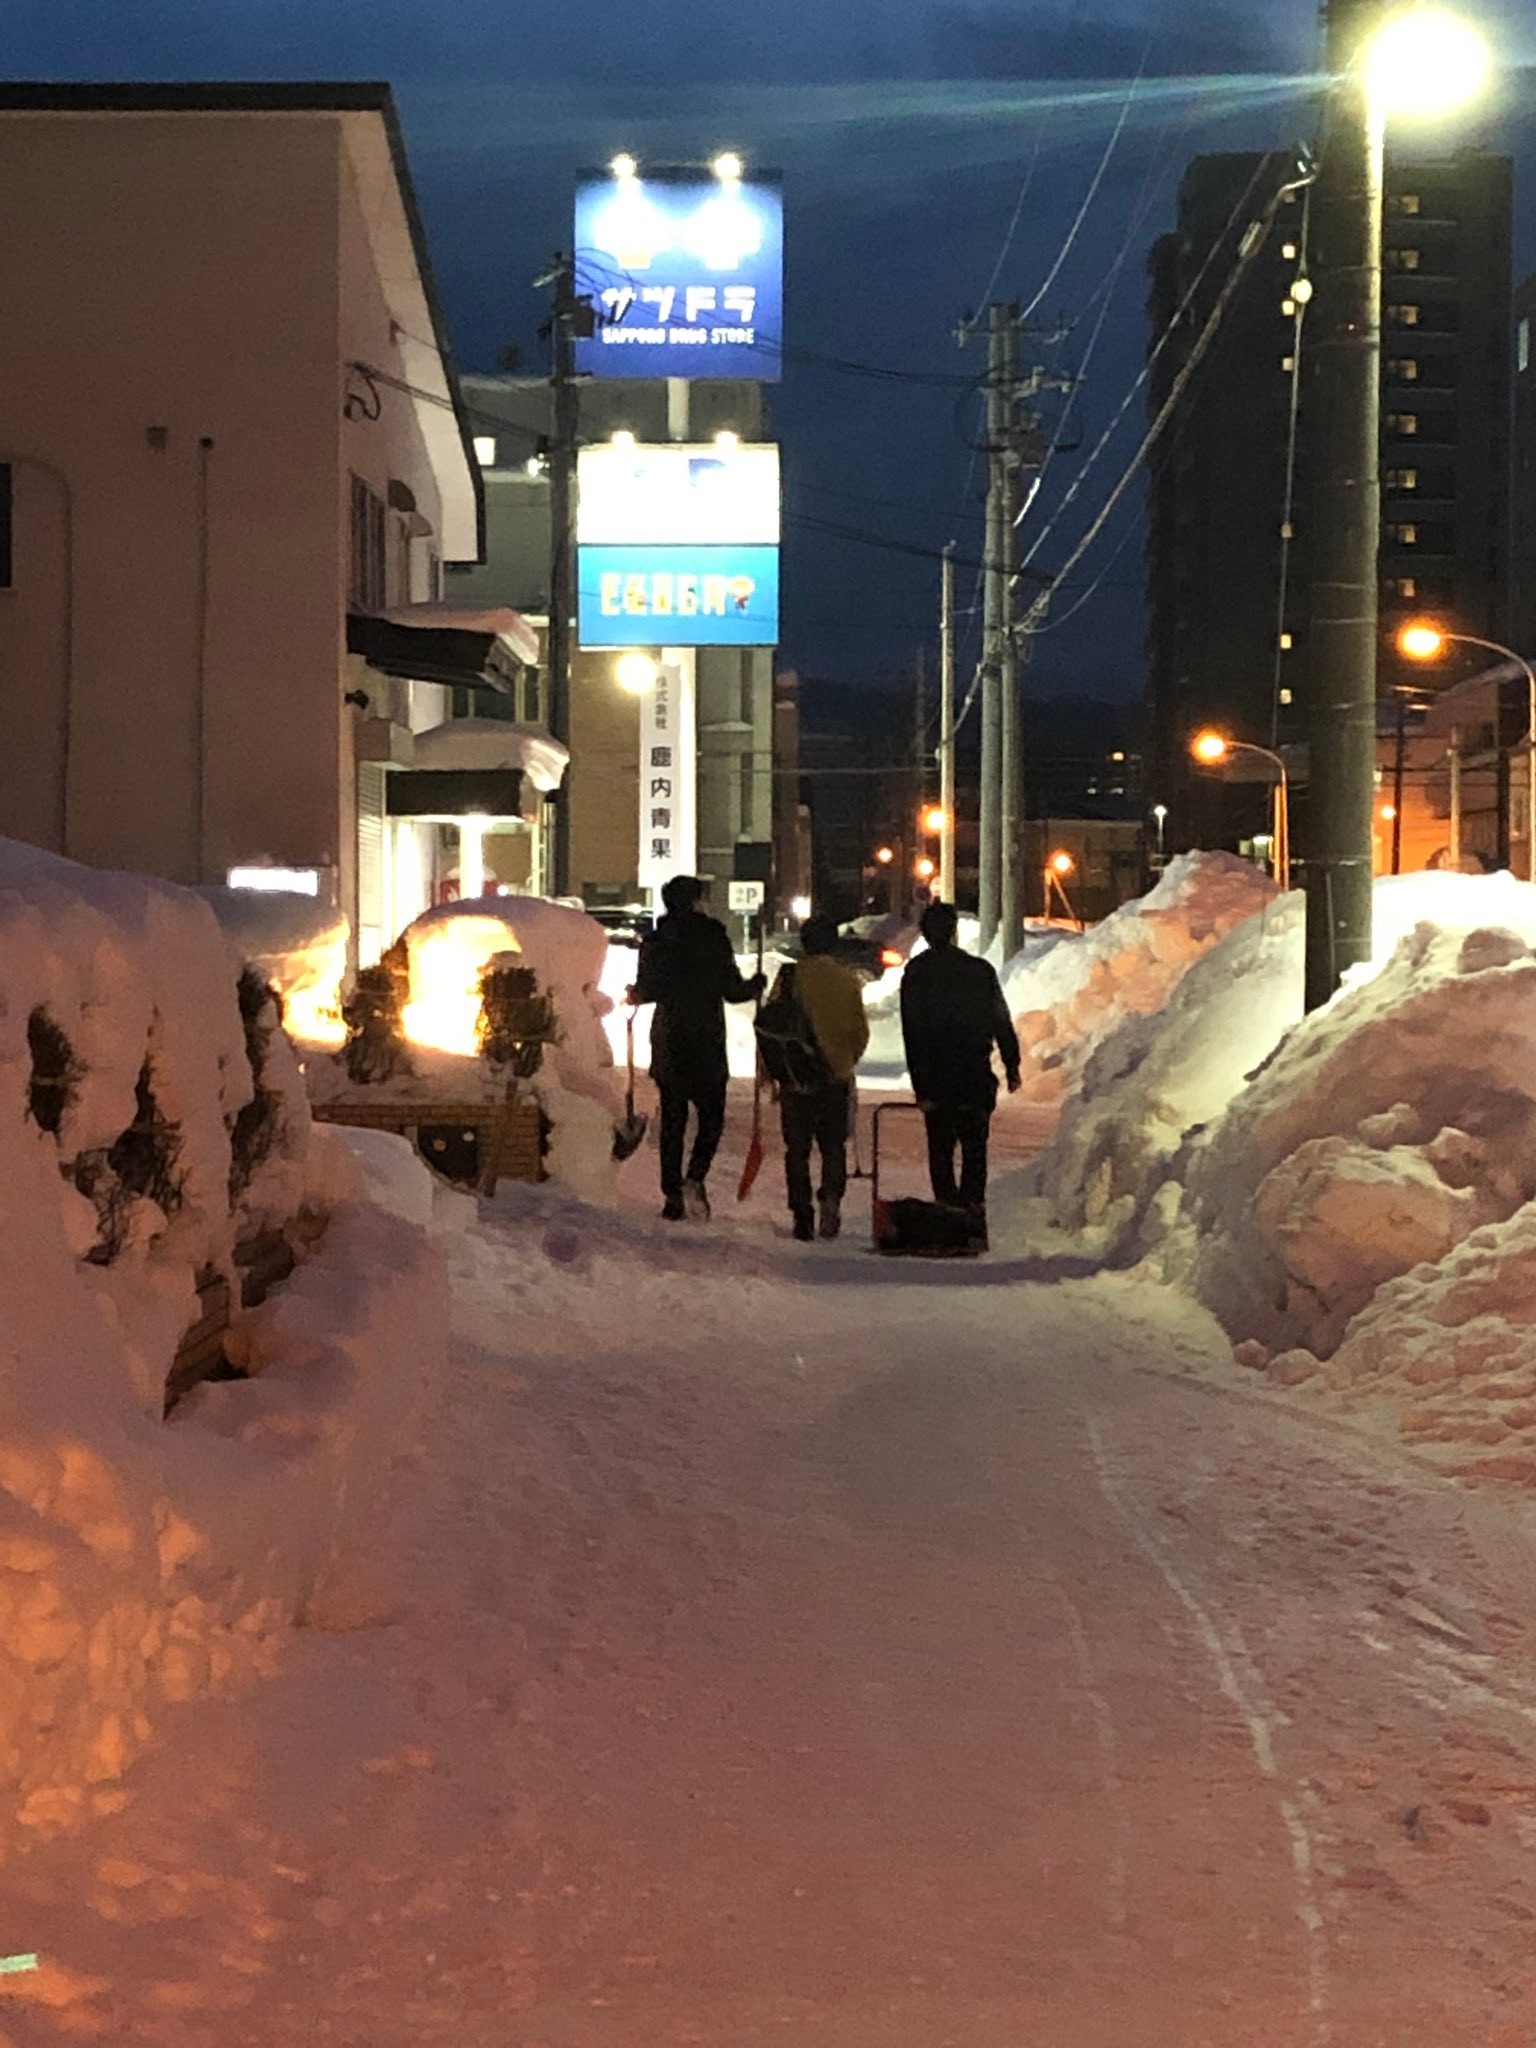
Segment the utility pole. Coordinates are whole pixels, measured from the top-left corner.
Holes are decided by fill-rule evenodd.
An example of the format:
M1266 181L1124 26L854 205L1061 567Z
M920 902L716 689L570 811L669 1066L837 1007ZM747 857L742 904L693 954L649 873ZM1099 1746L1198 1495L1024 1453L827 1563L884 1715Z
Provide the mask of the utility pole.
M994 304L989 308L986 437L989 471L983 580L984 640L981 673L981 753L979 879L980 950L985 954L999 940L1005 960L1022 944L1022 900L1018 857L1023 807L1023 760L1019 702L1020 626L1016 616L1019 561L1020 480L1023 470L1043 462L1046 444L1028 401L1047 389L1068 389L1071 382L1037 369L1020 376L1017 344L1025 331L1017 304ZM960 332L962 342L972 335L969 322Z
M1007 352L1006 337L1016 309L994 303L989 311L989 344L986 392L986 444L989 466L983 573L984 627L981 690L981 746L979 812L979 949L984 955L996 940L1001 916L1002 827L1002 640L1011 627L1011 588L1003 566L1006 558L1007 493L1004 460L1011 395L1004 381Z
M1020 831L1023 790L1016 596L1019 570L1020 430L1027 422L1021 417L1018 360L1019 319L1017 305L1007 308L1008 317L1000 339L1001 379L1005 402L1004 432L997 485L1002 500L1000 579L1005 596L998 650L1000 754L999 767L999 857L998 926L1001 959L1006 962L1020 950L1023 930L1020 885Z
M951 542L944 547L941 574L940 640L941 688L939 755L940 777L940 804L945 818L941 828L938 894L941 901L955 903L956 791L954 564L955 542Z
M572 261L562 253L541 283L554 285L553 308L548 330L551 346L552 430L550 444L550 560L547 638L547 718L551 735L569 749L571 734L572 619L576 609L574 516L579 407L574 361L574 342L593 317L591 303L576 294ZM571 890L571 833L572 761L567 765L555 806L552 893L563 897Z
M1363 41L1384 15L1382 0L1327 0L1325 70L1332 80L1312 203L1314 297L1308 312L1310 443L1319 452L1310 508L1314 569L1312 620L1313 664L1308 837L1305 999L1309 1011L1329 1001L1346 971L1370 958L1378 613L1381 260L1384 138L1382 110L1373 104L1359 61Z

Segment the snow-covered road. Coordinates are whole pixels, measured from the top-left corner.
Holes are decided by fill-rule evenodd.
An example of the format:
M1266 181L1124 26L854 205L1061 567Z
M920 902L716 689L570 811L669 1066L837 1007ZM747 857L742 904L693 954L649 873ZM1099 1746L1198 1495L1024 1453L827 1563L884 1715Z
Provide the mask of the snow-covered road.
M0 1873L0 1949L42 1952L39 1975L0 1979L0 2041L376 2048L749 2048L788 2041L812 2048L1523 2048L1536 2038L1536 1700L1531 1515L1500 1494L1470 1494L1240 1378L1215 1330L1175 1295L1123 1278L1060 1279L998 1259L967 1269L875 1265L855 1243L800 1252L756 1227L670 1232L514 1194L454 1248L458 1328L451 1382L405 1477L409 1507L318 1607L279 1677L236 1702L182 1710L126 1782L121 1813Z

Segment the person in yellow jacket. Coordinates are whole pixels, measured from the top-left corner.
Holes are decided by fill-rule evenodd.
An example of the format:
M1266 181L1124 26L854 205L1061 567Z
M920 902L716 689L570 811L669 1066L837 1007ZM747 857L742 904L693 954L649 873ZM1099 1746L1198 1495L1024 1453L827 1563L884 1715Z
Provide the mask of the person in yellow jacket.
M869 1035L861 985L854 975L833 957L838 928L829 917L818 915L806 920L801 932L803 958L793 968L794 992L821 1057L825 1078L810 1088L780 1088L781 1127L784 1138L787 1191L796 1240L833 1239L838 1235L847 1176L847 1144L853 1110L855 1069L867 1046ZM813 1143L820 1154L821 1176L817 1199L819 1222L813 1217L810 1160Z

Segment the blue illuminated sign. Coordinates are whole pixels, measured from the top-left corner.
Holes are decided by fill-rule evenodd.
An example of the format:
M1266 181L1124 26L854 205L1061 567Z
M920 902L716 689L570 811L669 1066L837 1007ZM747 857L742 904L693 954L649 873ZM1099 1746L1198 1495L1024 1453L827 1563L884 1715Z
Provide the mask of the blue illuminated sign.
M582 648L646 646L776 646L779 634L779 551L776 545L591 545L578 548L578 636Z
M577 290L591 299L599 318L595 334L575 343L577 372L606 377L779 379L783 307L782 187L774 175L726 178L700 172L640 171L627 175L588 175L578 186L574 221Z

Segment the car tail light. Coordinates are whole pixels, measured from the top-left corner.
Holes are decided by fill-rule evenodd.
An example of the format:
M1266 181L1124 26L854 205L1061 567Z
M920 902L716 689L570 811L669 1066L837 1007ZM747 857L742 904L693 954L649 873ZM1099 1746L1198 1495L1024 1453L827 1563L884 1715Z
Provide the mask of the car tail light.
M882 967L887 969L900 966L904 963L902 953L891 947L885 947L880 950L879 959Z

